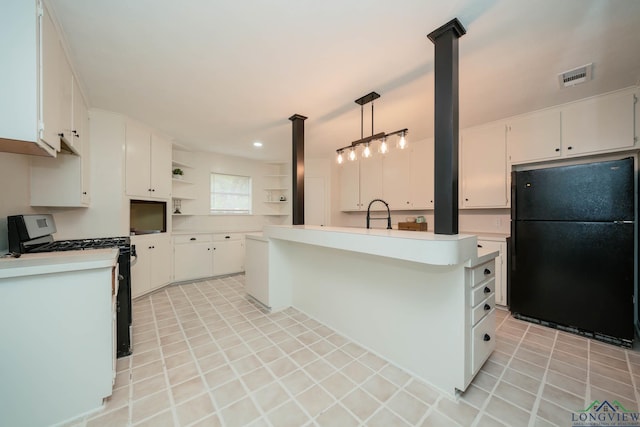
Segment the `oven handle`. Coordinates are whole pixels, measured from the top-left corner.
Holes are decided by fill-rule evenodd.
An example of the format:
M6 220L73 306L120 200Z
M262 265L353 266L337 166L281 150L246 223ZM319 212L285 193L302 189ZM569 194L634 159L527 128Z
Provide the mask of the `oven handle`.
M134 265L137 261L137 254L135 244L131 244L130 249L130 254L131 260L130 265Z

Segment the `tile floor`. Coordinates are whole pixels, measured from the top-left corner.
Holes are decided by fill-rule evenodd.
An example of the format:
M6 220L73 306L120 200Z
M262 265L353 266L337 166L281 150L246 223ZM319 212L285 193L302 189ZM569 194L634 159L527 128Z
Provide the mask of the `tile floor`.
M236 276L168 287L134 302L134 355L118 360L115 390L103 409L69 424L84 426L341 426L569 426L573 412L585 408L594 400L618 400L627 410L638 411L640 398L640 353L615 347L513 319L504 309L498 312L497 348L468 389L456 402L295 309L273 314L266 313L248 299L243 290L244 275Z

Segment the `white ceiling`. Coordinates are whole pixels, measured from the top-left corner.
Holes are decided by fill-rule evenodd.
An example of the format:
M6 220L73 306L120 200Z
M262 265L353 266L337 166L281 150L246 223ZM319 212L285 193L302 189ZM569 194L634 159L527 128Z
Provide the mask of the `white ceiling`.
M433 135L433 44L425 35L457 16L468 32L460 40L460 126L466 127L637 84L640 80L640 1L636 0L326 0L276 0L264 1L198 0L179 1L161 0L49 0L64 31L72 62L91 106L123 113L173 136L177 142L194 149L267 160L289 159L291 142L291 114L305 115L306 156L333 156L334 150L360 138L360 108L354 100L374 90L382 95L375 103L375 132L389 132L408 127L410 139L419 140ZM571 88L559 89L557 73L593 62L593 81ZM364 136L371 135L370 109L365 105ZM261 150L251 147L254 140L265 143Z

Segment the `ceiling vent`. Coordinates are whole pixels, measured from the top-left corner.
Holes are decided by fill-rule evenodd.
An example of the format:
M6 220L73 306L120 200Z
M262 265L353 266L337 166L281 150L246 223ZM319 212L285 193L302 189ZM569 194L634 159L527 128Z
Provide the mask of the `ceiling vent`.
M559 83L561 88L569 87L586 82L591 80L592 76L592 63L590 63L580 67L560 73L558 76Z

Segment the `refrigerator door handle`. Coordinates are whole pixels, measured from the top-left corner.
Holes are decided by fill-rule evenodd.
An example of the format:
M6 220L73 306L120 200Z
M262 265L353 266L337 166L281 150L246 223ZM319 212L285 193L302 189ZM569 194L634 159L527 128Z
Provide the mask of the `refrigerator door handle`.
M613 222L615 223L613 224L634 224L635 222L636 221L626 220L618 220Z

